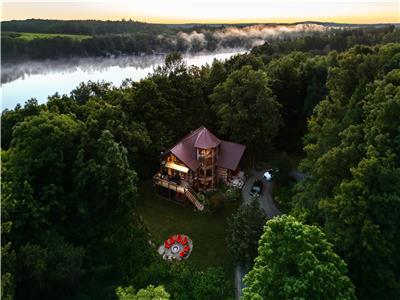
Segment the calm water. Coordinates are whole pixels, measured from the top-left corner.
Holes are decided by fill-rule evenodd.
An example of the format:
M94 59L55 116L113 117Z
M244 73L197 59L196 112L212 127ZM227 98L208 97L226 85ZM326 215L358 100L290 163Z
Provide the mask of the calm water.
M152 72L155 67L163 63L165 56L131 56L131 57L99 59L99 58L52 61L26 63L19 65L8 65L2 66L2 100L1 98L2 109L13 109L17 103L23 104L27 100L31 98L36 98L39 103L45 103L48 96L56 93L63 94L68 94L81 82L104 80L118 86L127 78L137 81L145 77ZM235 54L244 51L232 51L232 52L205 54L190 56L185 56L185 60L188 65L193 65L200 66L207 63L211 64L214 59L223 60L228 58Z

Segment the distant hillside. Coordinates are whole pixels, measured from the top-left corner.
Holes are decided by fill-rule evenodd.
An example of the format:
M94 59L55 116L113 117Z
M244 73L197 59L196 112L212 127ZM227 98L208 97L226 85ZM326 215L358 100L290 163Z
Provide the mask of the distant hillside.
M276 47L286 47L290 45L289 49L280 49L280 53L293 50L298 51L321 53L332 50L343 51L356 44L372 45L382 42L398 41L399 32L394 25L359 25L315 22L302 22L290 24L174 24L171 25L143 23L130 20L114 21L80 20L46 20L30 19L19 21L8 21L2 22L1 55L3 62L16 62L24 60L69 58L74 57L101 57L125 55L158 54L165 54L175 51L186 53L225 51L234 49L249 50L264 45L268 48L272 44ZM288 41L281 46L280 41ZM271 49L265 49L268 53Z
M2 31L24 32L47 33L78 34L91 35L117 33L132 33L141 30L149 31L154 29L158 31L166 28L165 26L161 25L143 23L130 20L126 21L110 21L88 20L58 20L36 19L29 19L25 20L19 20L5 21L1 22Z
M317 25L327 27L368 27L372 28L388 26L388 24L354 24L327 22L308 21L292 23L251 23L229 24L164 24L146 23L129 20L113 21L91 20L60 20L38 19L29 19L25 20L19 20L5 21L1 22L1 31L45 33L73 34L92 35L134 33L139 31L148 32L161 32L180 30L216 30L229 27L237 27L241 28L254 25L271 26L285 26L308 25ZM399 27L399 24L394 25Z

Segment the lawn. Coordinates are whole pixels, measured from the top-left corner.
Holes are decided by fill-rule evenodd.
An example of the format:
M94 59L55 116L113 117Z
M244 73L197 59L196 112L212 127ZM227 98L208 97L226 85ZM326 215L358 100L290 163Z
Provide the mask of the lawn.
M84 35L64 34L57 34L41 33L37 33L17 32L2 32L3 35L7 36L12 36L21 39L29 41L35 39L45 39L59 37L66 37L77 40L81 40L90 38L93 36L88 35Z
M227 203L221 211L216 213L194 211L196 210L190 205L183 207L168 200L156 194L151 181L141 182L139 186L138 212L143 218L145 224L153 236L154 241L159 245L167 238L171 235L178 233L186 234L193 240L193 250L189 260L195 264L202 270L210 266L220 266L224 268L228 274L233 274L234 263L232 258L227 249L226 242L227 217L231 215L237 208L240 203Z

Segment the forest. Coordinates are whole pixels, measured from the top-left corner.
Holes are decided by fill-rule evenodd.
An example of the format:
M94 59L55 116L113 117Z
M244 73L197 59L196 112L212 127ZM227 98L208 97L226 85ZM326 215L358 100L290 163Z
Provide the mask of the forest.
M399 37L393 26L365 26L353 27L349 25L317 23L306 22L289 24L273 24L203 25L199 24L173 25L141 23L130 20L116 21L69 21L30 19L32 20L2 21L1 54L2 62L19 62L23 60L38 60L77 57L106 57L124 55L132 55L168 53L174 51L194 53L204 51L210 52L236 48L249 49L257 45L263 44L265 40L274 41L282 41L281 48L289 45L294 50L306 51L311 50L317 51L321 54L333 50L342 51L356 44L374 45L383 42L393 41ZM38 38L30 39L23 38L25 33L42 33ZM308 37L306 40L298 38Z
M165 63L144 79L137 82L128 79L118 88L106 82L83 82L68 95L50 94L47 104L40 104L34 99L3 112L1 125L2 187L2 266L1 291L4 299L159 299L234 299L230 273L215 265L201 270L191 263L173 264L161 260L136 205L139 183L148 179L158 170L158 154L193 129L203 125L222 138L247 145L247 154L259 160L267 153L283 153L302 157L299 167L308 177L295 184L284 176L280 179L279 201L284 215L267 220L254 202L239 207L229 219L229 228L226 235L230 256L250 264L251 270L245 277L244 299L398 299L400 295L400 183L400 32L394 26L371 30L359 29L339 34L300 37L263 44L246 53L201 67L185 65L180 52L173 52L166 57ZM91 29L84 24L73 32L67 26L63 33L91 34L102 33L102 27ZM97 41L115 41L106 35ZM14 45L10 53L20 53ZM123 24L115 33L125 30ZM144 36L142 41L153 42Z

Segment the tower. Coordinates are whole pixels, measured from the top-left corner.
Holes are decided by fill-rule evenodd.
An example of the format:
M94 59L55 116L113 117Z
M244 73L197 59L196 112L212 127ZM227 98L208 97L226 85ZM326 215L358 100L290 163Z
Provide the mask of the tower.
M217 137L208 130L206 128L202 128L198 135L194 144L194 146L196 149L197 160L200 162L200 166L197 172L197 175L199 183L199 188L204 190L211 189L215 188L217 184L217 176L216 163L218 158L219 146L221 142Z

